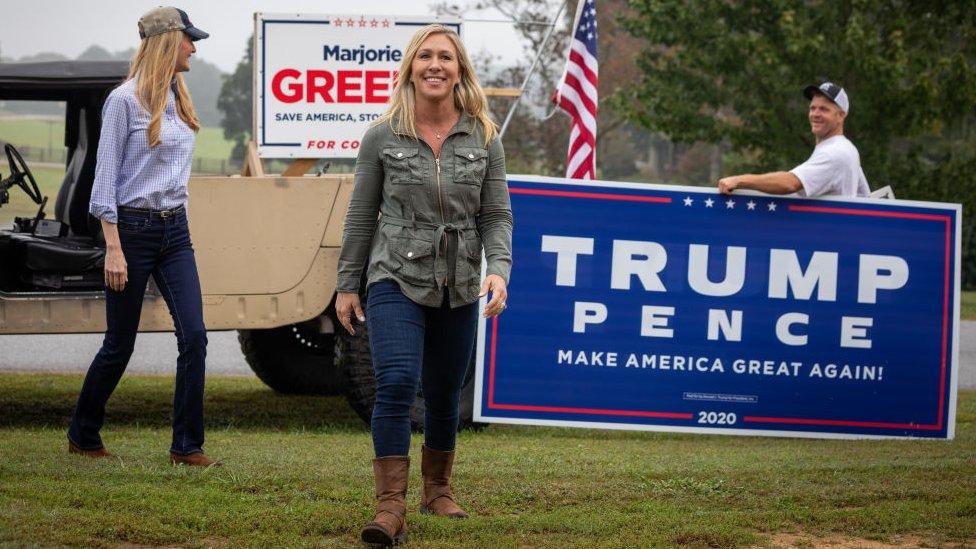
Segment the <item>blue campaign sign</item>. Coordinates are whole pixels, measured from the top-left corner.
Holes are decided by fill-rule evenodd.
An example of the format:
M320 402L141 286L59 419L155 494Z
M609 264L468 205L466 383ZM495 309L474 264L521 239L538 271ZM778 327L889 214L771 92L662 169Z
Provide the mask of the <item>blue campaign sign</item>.
M952 438L954 432L959 304L960 205L887 200L802 199L752 194L725 197L711 189L616 183L581 183L563 179L511 176L509 182L514 216L513 267L506 313L483 323L479 345L475 419L479 421L609 428L814 437L901 437Z

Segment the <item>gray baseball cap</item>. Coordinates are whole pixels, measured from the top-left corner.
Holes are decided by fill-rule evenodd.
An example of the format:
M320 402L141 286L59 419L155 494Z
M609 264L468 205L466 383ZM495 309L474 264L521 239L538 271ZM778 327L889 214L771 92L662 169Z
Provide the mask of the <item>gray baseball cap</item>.
M184 10L173 7L166 7L162 6L151 10L143 15L138 21L139 33L141 39L160 34L173 31L184 31L193 41L208 38L209 34L193 26Z
M836 104L845 114L849 113L850 105L849 99L845 90L838 85L831 82L824 82L818 85L813 85L809 86L804 89L804 95L808 100L812 100L813 96L817 94L823 95Z

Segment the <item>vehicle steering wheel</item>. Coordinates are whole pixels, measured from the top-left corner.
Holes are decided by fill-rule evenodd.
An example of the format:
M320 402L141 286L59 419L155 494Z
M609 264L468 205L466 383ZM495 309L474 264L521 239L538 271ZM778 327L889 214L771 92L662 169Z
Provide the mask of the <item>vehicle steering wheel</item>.
M32 173L20 154L10 143L4 145L5 151L11 171L11 175L0 182L0 189L5 190L15 185L19 186L35 204L40 204L43 199L36 181Z

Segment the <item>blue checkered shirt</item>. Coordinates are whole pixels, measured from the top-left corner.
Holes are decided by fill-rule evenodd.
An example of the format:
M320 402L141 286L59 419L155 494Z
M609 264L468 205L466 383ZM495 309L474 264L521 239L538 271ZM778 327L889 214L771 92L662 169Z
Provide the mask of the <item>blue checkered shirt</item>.
M136 94L136 80L131 78L111 92L103 108L101 133L99 142L95 175L89 208L90 213L99 219L117 224L117 206L159 210L171 209L184 205L187 200L187 187L196 135L179 117L176 111L175 97L171 88L161 122L161 142L151 150L147 143L147 131L150 115L140 104Z

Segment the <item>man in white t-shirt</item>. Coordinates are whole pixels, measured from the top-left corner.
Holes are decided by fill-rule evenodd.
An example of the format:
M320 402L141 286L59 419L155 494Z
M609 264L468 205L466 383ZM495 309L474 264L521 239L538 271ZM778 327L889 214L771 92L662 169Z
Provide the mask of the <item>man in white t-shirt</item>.
M816 146L811 156L803 163L788 172L782 171L763 174L746 174L727 177L718 181L718 189L725 194L730 194L736 189L750 189L773 194L791 194L812 197L827 195L838 195L847 197L868 196L870 191L860 163L859 153L856 148L843 134L843 124L850 107L849 99L844 89L828 81L818 86L808 86L803 93L810 101L808 118L816 141Z

